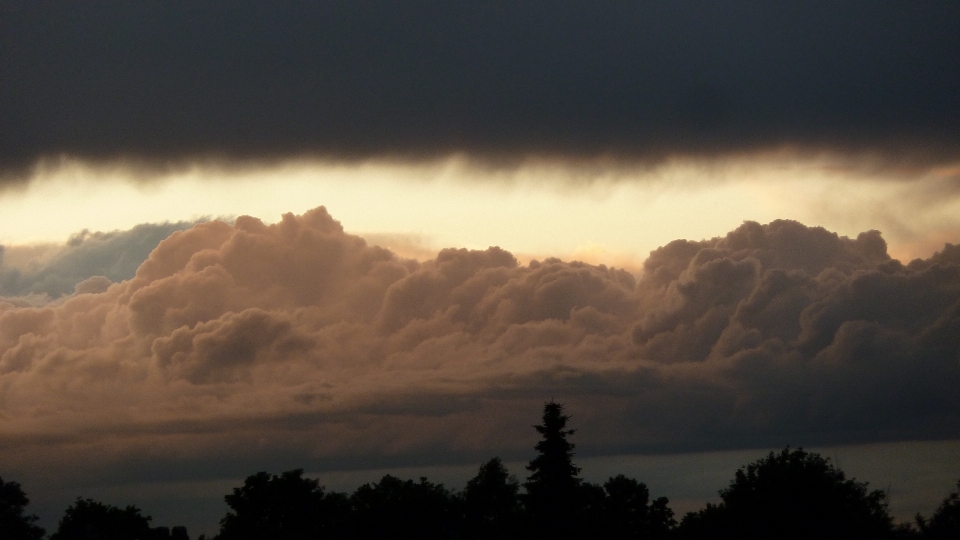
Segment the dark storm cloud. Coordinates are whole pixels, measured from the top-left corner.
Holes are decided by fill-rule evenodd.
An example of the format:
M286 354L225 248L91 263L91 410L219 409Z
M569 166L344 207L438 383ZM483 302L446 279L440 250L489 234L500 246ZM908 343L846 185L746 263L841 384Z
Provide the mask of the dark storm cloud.
M39 158L71 155L89 159L131 159L164 166L196 158L259 160L312 155L347 158L386 156L415 158L461 151L478 157L513 158L531 154L573 156L617 155L629 159L650 159L670 154L713 155L791 146L802 152L826 150L867 154L887 162L923 167L960 158L960 5L954 2L767 3L763 2L305 2L57 2L13 0L2 4L0 41L0 163L8 172L23 171Z

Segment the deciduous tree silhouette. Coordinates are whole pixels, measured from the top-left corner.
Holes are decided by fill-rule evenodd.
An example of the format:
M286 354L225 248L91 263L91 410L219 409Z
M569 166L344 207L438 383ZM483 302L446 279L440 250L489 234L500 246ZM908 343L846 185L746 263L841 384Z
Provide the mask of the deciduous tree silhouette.
M355 527L353 531L354 538L395 538L428 539L455 538L460 533L461 525L459 503L442 484L434 484L421 477L420 482L406 481L386 474L379 483L363 485L349 498L355 514Z
M924 519L920 514L916 516L917 525L923 535L923 539L940 540L955 540L960 538L960 479L957 483L957 491L951 493L945 498L929 520Z
M721 503L714 505L710 504L703 510L685 516L678 530L679 538L690 539L710 538L746 540L775 538L787 540L794 539L852 540L886 538L893 533L892 521L887 511L885 494L880 490L868 491L868 484L849 479L826 459L816 454L787 448L777 454L773 453L738 470L729 487L720 491Z
M530 534L545 538L564 538L576 533L584 504L581 489L580 469L572 463L574 445L566 439L576 431L565 429L570 416L563 414L563 405L551 401L544 405L542 424L533 426L542 437L535 447L539 454L526 467L531 473L524 485L526 493L523 499L532 528Z
M477 539L496 538L515 538L520 513L519 492L519 484L516 478L508 472L499 458L494 458L479 467L478 475L468 481L462 495L467 523L468 537Z
M668 498L661 497L651 502L649 498L649 490L645 484L621 474L608 480L603 487L606 494L602 524L604 531L603 537L614 539L659 539L666 538L675 523L673 511L668 507Z
M0 539L9 540L39 540L44 537L45 530L34 523L38 520L38 516L25 514L25 508L30 502L18 482L5 482L0 477Z
M149 523L152 517L142 515L140 509L134 506L128 506L123 509L88 499L78 498L74 504L67 508L64 516L60 521L57 531L51 536L49 540L153 540L154 532Z
M157 527L153 529L153 540L189 540L189 536L185 527L181 526L176 526L171 529L168 527Z
M318 480L303 477L303 470L298 469L285 472L278 476L260 472L247 478L242 487L236 488L224 498L231 509L221 521L221 528L217 540L257 540L267 538L282 538L286 540L300 540L338 537L343 533L349 514L349 508L345 494L325 494Z

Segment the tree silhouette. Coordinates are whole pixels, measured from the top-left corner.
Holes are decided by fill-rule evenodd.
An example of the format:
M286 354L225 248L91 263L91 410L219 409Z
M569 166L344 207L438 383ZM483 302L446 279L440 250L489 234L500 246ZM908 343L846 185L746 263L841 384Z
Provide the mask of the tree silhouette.
M597 537L609 537L609 527L607 511L607 496L602 486L584 481L581 481L577 489L576 498L573 503L573 511L564 526L566 527L562 534L568 538Z
M509 474L499 458L494 458L480 466L477 476L468 481L462 495L469 537L478 539L493 538L509 538L515 535L520 510L519 495L519 484L516 478Z
M153 529L153 540L189 540L189 536L185 527L181 526L176 526L171 529L167 527L157 527Z
M786 448L778 454L772 452L766 457L739 469L729 487L719 492L722 502L717 505L708 504L705 509L685 516L678 531L680 538L708 538L745 540L774 538L785 539L841 539L850 540L883 538L892 535L892 520L887 512L885 494L880 490L868 491L867 484L848 479L826 459L817 454Z
M534 427L542 437L535 447L539 454L526 467L531 473L524 485L526 493L523 499L532 529L529 534L545 537L564 537L574 534L584 503L582 499L580 469L572 463L574 445L566 439L576 431L565 429L570 416L563 414L563 405L551 401L545 404L541 424Z
M51 536L49 540L153 540L154 533L149 524L151 517L142 515L140 509L134 506L128 506L123 509L88 499L78 498L74 504L67 508L64 516L60 521L57 531Z
M280 538L292 540L338 537L343 532L349 511L345 496L341 494L325 494L317 479L303 478L303 470L298 469L285 472L278 476L260 472L247 478L242 487L234 488L232 494L226 495L225 500L232 510L221 521L221 530L217 538L221 540L250 540L268 538Z
M440 484L432 484L422 477L419 482L407 481L386 474L379 483L362 485L349 499L355 514L354 538L402 538L435 539L456 537L461 527L459 505L457 499Z
M955 540L960 538L960 479L957 483L957 491L949 494L942 502L928 522L919 513L916 517L917 524L925 539L940 540Z
M661 497L651 502L649 498L649 490L645 484L621 475L608 479L603 488L606 494L602 524L605 531L604 537L614 539L665 539L676 522L673 517L673 511L668 508L668 498Z
M0 538L7 540L38 540L44 537L45 530L34 523L39 519L34 515L25 515L25 507L29 504L29 500L18 482L4 482L0 476Z

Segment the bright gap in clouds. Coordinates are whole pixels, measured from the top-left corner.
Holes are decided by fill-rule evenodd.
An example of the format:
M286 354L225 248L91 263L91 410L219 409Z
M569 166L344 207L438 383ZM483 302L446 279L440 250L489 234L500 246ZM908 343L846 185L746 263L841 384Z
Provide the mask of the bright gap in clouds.
M376 162L352 165L302 161L271 167L232 170L200 165L184 171L144 179L135 169L96 167L68 160L56 167L40 168L27 188L0 194L0 243L58 242L83 229L110 231L143 223L251 215L273 223L285 212L300 213L323 204L345 229L407 256L427 258L443 247L485 248L495 244L516 254L521 260L552 256L637 269L650 251L674 239L700 239L723 235L747 219L763 223L786 217L853 237L864 230L881 229L892 255L903 260L929 255L960 235L960 197L940 195L954 175L941 171L903 181L890 176L880 181L865 172L832 168L826 159L795 160L774 155L706 163L676 160L651 169L632 169L619 166L575 166L552 162L533 162L510 169L485 169L458 158L423 164Z

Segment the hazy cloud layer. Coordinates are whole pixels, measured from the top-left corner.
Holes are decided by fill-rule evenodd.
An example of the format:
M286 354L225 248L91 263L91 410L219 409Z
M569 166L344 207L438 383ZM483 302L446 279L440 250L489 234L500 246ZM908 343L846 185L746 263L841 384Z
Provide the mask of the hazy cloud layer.
M788 146L804 152L853 152L884 163L910 167L956 161L960 155L960 5L954 2L668 2L413 2L230 2L176 3L156 1L71 3L17 0L4 2L0 19L0 165L8 172L22 172L39 158L72 155L87 159L130 159L165 166L190 158L270 159L312 155L353 158L380 156L414 158L460 152L480 157L514 159L531 153L568 157L610 155L646 160L667 155L729 154Z
M148 480L158 471L193 478L247 473L266 456L292 466L373 467L477 459L488 455L526 456L530 445L530 426L543 401L555 398L568 404L581 428L577 441L582 454L824 444L955 437L960 425L960 248L949 244L932 258L904 265L888 257L881 234L871 230L851 239L794 222L746 223L726 236L698 242L677 240L651 253L640 280L622 270L550 259L520 266L511 254L496 247L483 251L448 249L420 264L345 233L322 207L300 216L286 215L275 226L244 216L231 225L214 220L174 233L158 245L132 279L37 308L0 301L0 441L6 467L19 471L70 461L72 475Z
M55 244L0 246L0 298L20 297L21 301L43 302L76 292L81 293L103 292L111 282L119 282L132 278L140 265L160 242L175 231L187 229L197 222L178 222L158 224L141 224L127 231L93 232L85 230L70 237L64 245Z

